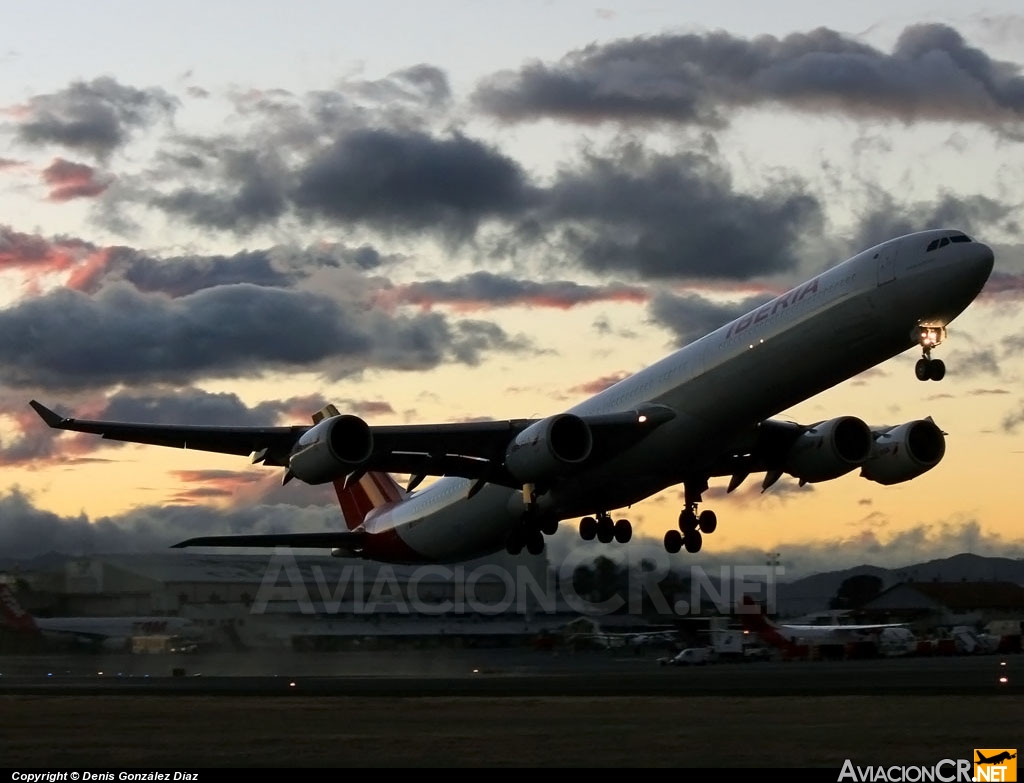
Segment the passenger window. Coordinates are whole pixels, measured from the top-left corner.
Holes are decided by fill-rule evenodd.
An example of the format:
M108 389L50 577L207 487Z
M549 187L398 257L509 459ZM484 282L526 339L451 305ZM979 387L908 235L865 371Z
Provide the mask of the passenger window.
M926 252L930 252L936 249L939 245L939 241L940 240L936 239L929 243L926 249Z
M942 247L946 246L950 243L948 238L944 237L943 237L939 243L939 247Z

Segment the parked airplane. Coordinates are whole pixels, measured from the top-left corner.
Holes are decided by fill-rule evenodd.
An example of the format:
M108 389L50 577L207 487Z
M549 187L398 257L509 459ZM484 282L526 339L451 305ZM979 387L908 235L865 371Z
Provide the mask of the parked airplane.
M678 631L673 628L660 629L638 632L611 632L603 630L597 622L585 617L580 617L567 624L563 630L567 642L572 643L581 642L605 649L636 648L659 644L668 644L674 642L678 636Z
M748 595L745 601L746 609L740 612L741 621L746 629L758 635L766 644L785 650L793 650L797 644L843 644L875 640L887 655L907 654L913 651L914 638L906 623L809 625L803 624L777 624L764 615L763 608L750 600ZM887 633L887 639L880 638Z
M165 635L181 637L187 639L199 639L202 635L202 628L188 618L155 616L151 617L72 617L40 618L34 617L22 608L7 584L0 584L0 610L4 624L13 631L42 637L51 641L66 642L107 650L124 650L135 636Z
M697 552L718 523L714 511L697 509L712 477L729 477L728 492L734 491L751 473L764 473L762 492L787 473L803 483L832 480L858 469L863 478L885 485L908 481L935 467L945 455L945 434L929 417L876 428L849 414L806 425L768 418L917 345L923 353L914 370L919 380L942 380L946 366L930 354L946 337L946 326L978 296L993 269L993 250L957 230L931 230L889 240L854 256L572 408L542 419L374 427L329 405L313 416L313 426L257 427L158 425L64 418L35 401L30 404L52 428L98 434L107 439L252 456L254 463L285 467L284 480L335 484L347 530L318 533L197 537L175 546L332 548L333 554L402 563L459 561L499 551L540 553L562 519L583 516L578 529L582 539L626 543L632 536L631 522L610 515L669 487L683 484L685 501L676 528L664 534L668 552ZM391 473L412 475L407 487L398 486ZM428 475L443 477L424 489L413 491Z

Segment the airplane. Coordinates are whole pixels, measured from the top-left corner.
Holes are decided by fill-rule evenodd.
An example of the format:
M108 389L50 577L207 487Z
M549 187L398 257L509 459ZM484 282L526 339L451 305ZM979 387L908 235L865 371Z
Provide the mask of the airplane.
M981 764L998 764L1004 761L1016 758L1017 754L1006 751L1001 752L990 758L986 758L980 751L977 751L978 758L976 763Z
M540 554L562 520L580 517L579 534L586 541L627 543L633 535L630 521L610 514L681 483L685 501L675 527L664 534L664 548L670 553L701 551L703 538L718 528L714 510L697 510L711 478L729 477L727 492L734 492L752 473L764 473L762 493L787 474L804 484L833 480L859 469L861 477L886 486L911 480L936 467L945 454L945 434L930 417L873 428L852 414L806 424L770 418L917 345L923 352L914 369L918 381L941 381L947 369L931 352L947 338L947 326L979 295L994 268L993 250L957 229L933 229L891 239L853 256L575 406L544 418L455 423L374 426L329 404L312 416L312 425L264 427L164 425L65 418L34 400L29 403L51 428L96 434L106 439L251 456L253 463L284 468L283 482L334 483L346 529L314 533L197 537L174 547L285 547L329 549L332 555L396 563L458 562L499 552ZM441 478L415 492L427 476ZM392 474L411 476L403 488Z
M41 637L50 641L67 642L86 647L111 651L126 650L133 636L160 635L176 636L185 639L200 639L203 633L201 627L188 618L155 616L151 617L70 617L42 618L34 617L21 606L8 585L0 583L0 610L4 625L16 632Z
M580 617L566 625L564 630L568 642L585 642L605 649L638 648L661 643L670 643L675 641L679 632L672 628L635 632L611 632L603 630L597 622L585 617Z
M764 615L763 608L751 600L749 596L744 596L744 603L748 608L739 613L745 629L758 635L766 644L791 652L798 644L805 643L826 644L844 644L853 642L876 641L883 634L895 631L901 636L912 638L906 623L809 625L803 624L777 624ZM909 652L910 647L903 645L902 652Z

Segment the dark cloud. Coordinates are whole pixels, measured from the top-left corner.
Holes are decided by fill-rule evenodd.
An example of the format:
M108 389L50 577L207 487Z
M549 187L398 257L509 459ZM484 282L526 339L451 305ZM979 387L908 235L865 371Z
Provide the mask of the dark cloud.
M77 198L98 196L109 187L109 180L101 176L92 166L57 158L41 172L43 180L51 189L47 199L62 202Z
M185 296L207 288L242 283L268 287L288 287L300 277L296 271L285 271L275 266L273 250L242 251L231 256L185 256L157 258L128 247L117 247L110 250L102 267L95 268L92 275L81 275L74 287L84 291L94 292L102 286L121 280L126 281L143 293L159 292L172 297Z
M568 309L580 305L606 301L646 302L650 295L645 288L620 284L600 286L584 285L569 281L541 281L525 280L484 271L479 271L450 281L432 280L396 286L380 295L390 303L416 305L427 309L440 304L448 304L464 310L481 309L502 306L529 306Z
M1019 66L994 60L982 50L968 46L959 32L943 24L923 24L906 27L890 54L826 28L779 38L767 35L745 40L722 31L700 34L652 36L592 45L567 55L557 65L531 62L517 71L499 73L481 82L473 98L481 109L509 122L552 117L580 122L619 121L662 121L713 126L724 124L728 109L779 102L812 111L835 111L856 117L897 119L908 122L921 119L960 120L1017 125L1024 116L1024 79Z
M145 507L120 515L90 519L86 516L66 517L37 508L23 492L15 489L0 497L0 549L7 558L29 558L52 552L75 554L138 552L162 550L179 541L193 536L242 533L319 532L342 529L337 505L262 505L245 508L217 509L201 505L186 504Z
M160 88L139 89L123 85L111 77L101 77L89 82L75 82L59 92L33 97L23 111L24 117L16 123L17 136L23 142L37 146L55 144L90 153L103 160L127 141L132 131L144 128L161 119L172 116L178 104L177 100Z
M58 272L70 272L74 274L84 269L105 265L106 250L74 237L59 237L48 239L38 235L15 231L7 226L0 225L0 271L19 271L32 277Z
M758 195L737 192L727 169L709 154L695 152L664 155L647 152L636 145L626 145L609 157L588 156L577 170L563 170L544 198L539 224L552 227L569 257L578 259L585 267L598 272L629 272L644 278L740 279L794 270L798 259L797 246L805 234L819 232L822 216L820 203L797 182L776 183Z
M438 139L424 133L362 128L336 140L331 146L312 157L298 173L294 201L301 214L345 222L360 221L387 233L432 229L459 238L468 238L487 217L506 217L518 213L532 200L525 173L516 162L482 143L457 133Z
M1024 404L1021 404L1017 410L1008 412L1002 420L1001 425L1004 432L1011 434L1015 434L1020 426L1024 423Z
M976 347L971 350L962 350L954 351L949 357L947 362L951 372L955 372L959 376L973 376L979 374L990 374L998 376L1000 372L999 360L994 349Z
M191 185L179 188L168 194L153 195L151 204L173 215L184 217L194 224L206 228L240 231L252 229L274 221L286 211L289 182L289 172L277 152L271 149L262 151L224 148L218 151L216 163L218 181L222 184L211 190L203 190Z
M685 345L728 323L764 303L771 300L772 296L754 296L739 302L719 304L693 294L682 296L662 292L655 296L649 308L650 320L670 330L675 336L675 342L680 346Z
M217 286L174 299L142 292L121 282L103 288L93 297L64 287L0 310L0 369L8 386L77 389L104 387L119 383L186 382L199 377L256 377L267 371L292 369L321 370L337 378L370 368L427 369L449 360L476 365L485 350L516 350L525 346L493 324L477 321L450 322L438 313L398 316L358 305L346 306L317 293L261 287L247 284Z
M930 202L900 203L893 194L875 189L871 195L871 209L860 217L857 231L849 247L855 252L865 249L892 238L926 229L943 227L960 229L983 241L986 229L990 231L998 226L1019 233L1005 221L1015 218L1017 209L1014 205L992 199L985 196L957 196L947 193Z

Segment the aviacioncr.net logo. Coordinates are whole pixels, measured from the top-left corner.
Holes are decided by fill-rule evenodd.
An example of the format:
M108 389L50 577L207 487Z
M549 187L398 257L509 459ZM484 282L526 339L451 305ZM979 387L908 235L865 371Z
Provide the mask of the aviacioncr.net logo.
M972 762L966 759L944 759L929 767L896 765L888 766L856 766L848 758L843 765L837 781L854 781L858 783L936 783L972 783Z
M972 780L978 782L996 781L1000 783L1008 783L1017 781L1017 749L997 748L995 749L974 749L973 772Z

